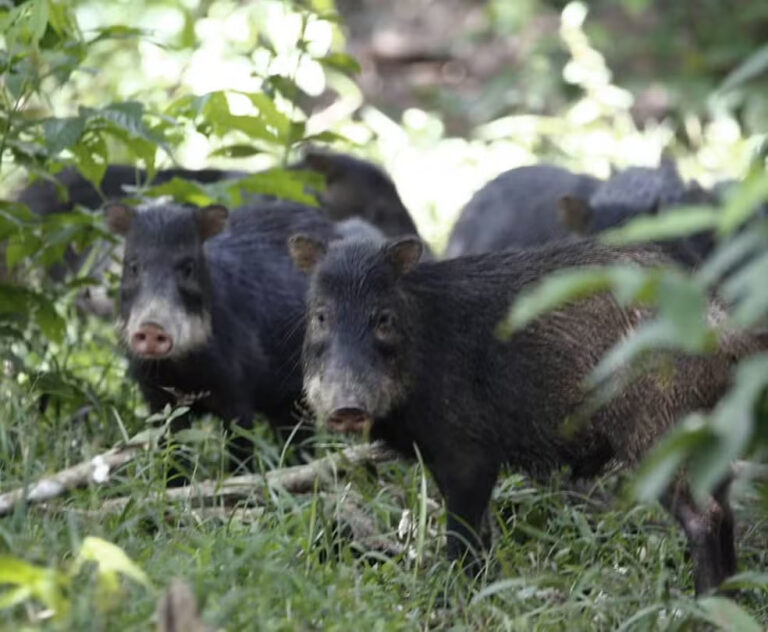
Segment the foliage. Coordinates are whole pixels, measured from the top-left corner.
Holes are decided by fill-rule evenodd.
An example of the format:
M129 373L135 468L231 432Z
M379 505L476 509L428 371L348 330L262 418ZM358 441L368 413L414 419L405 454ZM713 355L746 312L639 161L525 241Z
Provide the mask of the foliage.
M397 122L372 107L359 108L358 62L343 51L342 23L329 0L263 0L257 3L69 0L0 1L0 192L0 245L0 483L4 490L90 457L150 423L124 368L111 326L77 311L77 292L92 283L95 253L109 240L97 209L75 208L69 213L38 217L9 194L29 177L50 181L64 168L73 167L98 187L108 163L123 162L148 171L150 181L135 196L166 196L197 204L241 202L241 191L306 201L306 175L284 168L302 142L359 143L388 166L427 239L440 246L452 218L473 190L500 171L541 158L605 176L611 164L654 163L661 149L684 135L689 153L679 156L684 171L704 179L740 173L763 139L749 132L759 120L766 52L750 37L732 38L733 28L710 29L703 18L690 28L731 47L722 65L710 49L692 73L721 106L688 108L695 90L674 78L664 85L681 95L680 116L644 128L634 119L629 47L635 36L606 38L605 3L565 5L558 34L531 56L531 66L511 78L516 91L526 92L526 77L544 81L545 108L519 111L526 102L488 105L469 139L447 138L442 113L411 109ZM559 479L536 484L511 474L495 490L496 557L500 566L472 586L442 556L441 520L427 512L427 494L434 492L421 466L382 467L377 480L361 475L352 484L383 533L393 535L409 513L418 518L406 536L409 552L395 559L362 549L337 526L338 500L318 493L297 497L274 493L248 519L162 503L170 450L157 451L115 474L112 488L85 488L58 510L22 509L0 522L0 621L10 629L146 629L152 618L156 590L178 574L188 579L202 598L204 619L227 629L374 629L473 628L687 628L700 620L726 628L756 629L768 620L764 576L746 571L732 582L743 591L740 600L691 598L682 539L654 507L603 506L601 496L613 496L616 478L604 477L586 494ZM555 277L516 306L508 326L518 326L571 298L610 288L620 301L645 300L658 306L659 318L606 357L594 377L599 383L613 368L660 344L704 351L716 335L700 317L708 289L719 284L737 327L764 323L767 225L743 226L766 193L768 181L758 172L734 193L724 210L688 209L636 223L605 237L615 242L655 239L713 227L723 236L717 255L692 276L677 270L582 270ZM702 495L734 457L759 456L768 436L762 392L768 373L763 354L743 361L731 392L713 412L684 420L651 454L633 485L642 498L652 498L680 463L688 463ZM751 527L738 537L744 569L766 568L765 515L751 486L743 484L739 518ZM204 420L183 438L195 448L195 478L222 477L226 451L215 421ZM214 164L254 173L223 185L200 185L177 179L154 187L150 177L158 168L180 162L191 167ZM522 32L559 2L490 3L496 30ZM253 431L259 465L265 470L281 464L281 453L262 427ZM649 47L652 58L691 54L689 42L667 37L669 47ZM129 495L135 500L117 517L100 514L103 501L114 495ZM85 264L62 280L54 272L69 252L85 256ZM624 1L627 11L659 13L657 2ZM676 8L657 35L674 30L681 18ZM551 73L538 72L542 54Z

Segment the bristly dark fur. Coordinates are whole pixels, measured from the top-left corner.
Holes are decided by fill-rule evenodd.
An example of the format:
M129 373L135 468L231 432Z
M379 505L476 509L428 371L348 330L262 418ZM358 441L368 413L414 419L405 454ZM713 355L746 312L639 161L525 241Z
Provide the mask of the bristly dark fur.
M422 264L400 278L387 259L386 249L365 243L333 245L314 273L309 295L309 306L330 306L332 337L322 344L310 325L305 343L305 384L320 376L332 360L354 366L355 388L377 406L384 401L389 406L383 414L375 414L370 437L383 440L408 456L416 445L444 495L449 513L449 553L458 558L466 552L466 541L473 544L502 463L539 475L566 465L578 476L594 475L612 458L633 464L661 434L686 412L711 408L727 389L734 361L758 349L755 338L732 332L722 335L718 352L703 356L658 352L663 369L631 379L620 395L577 424L572 417L583 409L588 397L582 383L606 351L651 315L647 308L621 308L608 293L577 301L535 321L503 342L494 333L519 291L551 272L569 266L626 263L651 266L670 263L660 250L652 248L610 248L586 241L531 250L511 251ZM711 589L734 570L733 537L719 536L733 526L725 494L712 499L714 510L702 513L693 505L683 481L665 501L685 527L691 546L697 590ZM384 358L367 332L370 316L384 305L397 314L398 336ZM710 321L720 322L723 312L719 305L711 303ZM382 392L383 386L398 385L404 392Z
M194 209L167 205L138 212L126 241L126 259L158 257L170 260L186 252L199 254L202 275L207 277L199 304L185 304L185 310L202 310L210 315L211 335L205 346L181 357L161 360L131 359L130 368L152 410L157 411L175 400L173 393L209 393L192 406L193 412L215 414L227 422L234 421L247 428L256 413L264 414L276 431L284 437L296 423L294 407L301 394L300 348L304 327L303 317L306 277L294 267L287 253L286 239L296 231L305 231L325 240L334 237L334 226L317 210L289 203L268 203L233 211L226 230L202 244L196 231ZM122 310L124 319L131 305L124 295ZM250 448L244 444L242 457Z

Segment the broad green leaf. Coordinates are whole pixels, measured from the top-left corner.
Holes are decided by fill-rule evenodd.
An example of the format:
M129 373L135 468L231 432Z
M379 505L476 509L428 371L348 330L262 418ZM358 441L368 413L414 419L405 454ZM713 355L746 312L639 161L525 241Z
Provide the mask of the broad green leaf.
M718 438L717 442L699 449L691 455L690 469L692 490L696 499L701 503L710 492L727 474L731 463L743 455L752 437L754 429L753 410L768 381L768 353L761 353L747 358L740 363L735 371L733 386L712 412L710 426Z
M759 589L764 591L768 591L768 573L756 571L746 571L732 576L727 579L722 586L722 590L734 590Z
M702 609L707 619L721 629L728 632L763 632L763 627L747 611L730 599L718 596L710 596L698 599L698 604Z
M718 225L719 210L707 207L685 207L666 211L656 216L639 216L621 227L605 231L600 234L600 240L609 244L628 244L670 239L685 236L701 231L714 228Z
M761 203L768 199L768 173L755 170L739 185L730 192L726 206L721 211L719 215L719 234L727 234L733 231L753 215Z
M106 143L103 137L100 133L89 132L83 135L78 143L70 148L75 158L75 164L80 173L98 189L106 171L109 157Z
M240 158L252 156L258 154L263 153L262 149L252 144L231 144L217 149L209 154L209 157L217 157L221 156L233 158Z
M269 96L263 93L244 93L258 111L259 118L271 129L273 129L275 134L278 139L285 139L289 132L291 121L285 114L278 110L276 105Z
M17 558L9 556L0 556L0 585L10 585L18 588L5 593L0 598L0 602L3 607L10 607L19 603L22 598L35 598L59 615L66 612L68 605L62 590L65 580L56 570L35 566Z
M34 313L35 321L43 334L50 340L59 343L62 341L66 332L66 321L57 313L53 303L46 298L42 297L38 300Z
M280 199L291 200L311 205L316 205L316 199L304 191L306 179L302 173L280 169L274 169L268 171L257 173L235 181L227 185L228 191L241 190L250 193L275 196Z
M38 235L29 231L18 231L8 239L5 249L5 255L6 265L8 269L12 269L16 267L19 262L23 261L39 251L43 247L43 243Z
M636 328L631 336L621 340L604 355L588 377L585 384L592 389L605 381L613 378L621 370L628 367L632 361L642 354L661 349L668 350L673 349L678 345L677 330L672 324L665 320L655 319L643 323Z
M108 589L117 589L116 575L121 574L127 577L151 590L153 586L142 569L137 566L125 553L121 548L100 538L89 536L84 539L73 568L73 574L78 572L82 565L86 562L92 562L97 565L100 578L104 581Z
M34 596L33 590L28 586L20 586L0 594L0 610L4 609L11 608L25 601Z
M48 0L33 0L29 3L30 9L30 17L29 21L32 37L36 45L42 38L48 25Z
M107 39L135 39L144 36L150 36L149 32L139 28L135 28L122 25L113 25L99 28L95 31L99 34L88 42L89 46L99 41Z
M331 131L324 131L306 136L301 140L304 142L318 142L325 143L348 142L350 141L341 135Z
M611 277L605 269L591 267L559 271L550 275L530 288L523 291L515 301L507 318L498 326L497 333L501 338L508 338L511 334L527 325L540 316L576 299L585 297L611 288Z
M49 153L55 155L75 144L81 138L86 126L86 122L84 118L80 117L71 117L67 118L53 118L44 120L42 124L45 138L46 147Z
M176 200L180 202L185 202L200 206L212 203L214 201L206 191L204 187L195 182L176 177L159 185L151 187L143 192L143 195L151 197L167 196L171 196Z
M768 292L756 291L756 288L762 288L768 276L768 253L764 253L750 261L724 281L720 289L722 297L733 306L731 313L733 321L739 325L748 326L761 321L768 310Z
M348 54L339 52L335 52L321 58L317 58L317 61L326 68L331 68L342 72L349 75L359 74L361 70L359 63L357 62L355 58Z
M643 502L647 502L658 499L666 489L684 462L690 452L713 440L713 436L702 415L695 413L690 415L680 422L659 441L655 445L643 460L635 475L632 485L632 492L634 497Z
M735 236L727 241L721 243L715 251L702 265L696 272L696 276L704 286L710 286L716 283L737 264L765 249L768 242L768 223L761 222L749 230Z

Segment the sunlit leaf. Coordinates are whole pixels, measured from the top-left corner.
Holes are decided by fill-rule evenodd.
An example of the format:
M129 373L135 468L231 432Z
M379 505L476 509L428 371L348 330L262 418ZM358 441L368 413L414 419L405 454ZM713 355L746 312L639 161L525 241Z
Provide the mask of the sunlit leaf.
M97 565L100 578L104 581L109 589L113 590L117 588L116 575L121 574L127 577L149 589L153 589L151 582L142 569L135 564L125 553L121 548L100 538L89 536L84 539L74 565L73 573L77 573L84 562L92 562Z
M63 150L72 146L77 142L85 130L86 122L84 118L80 117L70 117L66 118L54 118L43 120L43 129L45 137L46 147L49 153L56 155Z
M718 596L711 596L698 599L698 604L702 609L710 622L718 626L718 628L727 632L763 632L763 627L747 611L730 599Z
M0 604L4 607L12 607L24 599L34 598L58 614L63 614L67 609L67 602L64 596L62 588L64 580L56 570L35 566L24 561L10 556L0 556L0 585L8 585L16 587L10 591L0 595Z
M335 52L321 58L317 58L317 61L323 66L337 70L349 75L359 74L361 70L360 66L356 59L348 54L339 52Z
M655 216L639 216L620 228L603 231L600 235L600 240L610 244L626 244L656 241L685 236L701 231L716 227L719 213L718 209L703 207L687 207L667 211Z
M724 234L730 233L752 216L762 203L768 199L768 173L761 171L755 170L738 186L731 190L728 197L726 206L722 209L719 215L719 233Z

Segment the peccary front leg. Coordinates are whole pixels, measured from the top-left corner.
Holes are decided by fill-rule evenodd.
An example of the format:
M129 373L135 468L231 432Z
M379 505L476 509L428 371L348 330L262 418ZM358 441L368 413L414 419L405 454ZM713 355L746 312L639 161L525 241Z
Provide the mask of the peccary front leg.
M732 509L731 509L728 496L730 490L731 478L728 479L722 483L714 493L714 499L718 504L722 512L722 518L720 530L720 539L723 571L726 578L734 574L736 570L735 529L735 523Z
M675 517L681 525L686 534L692 563L693 576L696 594L703 594L716 588L730 575L735 571L735 551L733 517L727 498L727 484L721 487L716 494L705 502L703 507L699 508L694 501L687 485L681 482L666 492L662 499L662 503Z
M447 551L449 559L463 562L467 574L475 574L482 568L481 554L490 548L490 529L484 527L483 521L487 516L487 511L492 490L498 475L498 465L478 464L468 468L466 464L452 463L458 469L435 475L445 500L447 513Z

